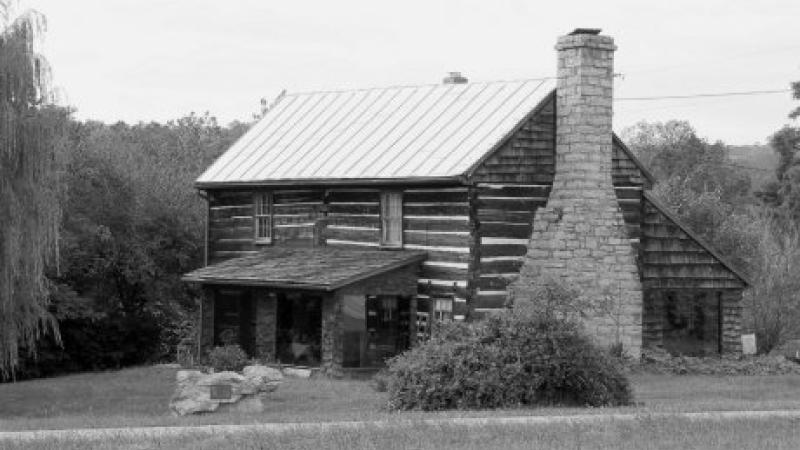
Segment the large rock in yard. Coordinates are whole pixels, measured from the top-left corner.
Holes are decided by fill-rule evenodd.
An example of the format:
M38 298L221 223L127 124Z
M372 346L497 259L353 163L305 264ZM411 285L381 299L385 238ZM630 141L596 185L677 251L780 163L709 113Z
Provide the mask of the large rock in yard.
M176 415L182 415L205 412L222 411L229 411L254 413L263 411L263 401L266 394L276 390L283 378L280 371L264 366L246 366L241 374L234 372L222 372L206 374L196 370L182 370L177 372L176 377L177 386L174 394L170 402L170 408Z

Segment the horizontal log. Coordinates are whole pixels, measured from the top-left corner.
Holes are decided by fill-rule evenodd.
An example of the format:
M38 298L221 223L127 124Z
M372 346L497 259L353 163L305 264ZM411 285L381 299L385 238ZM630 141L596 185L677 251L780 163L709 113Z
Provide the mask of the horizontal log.
M209 209L209 216L211 220L215 220L228 218L238 216L252 216L253 212L253 205L244 205L246 206L228 207L213 209Z
M403 239L405 244L409 244L431 246L454 247L469 247L472 241L470 235L429 232L431 233L406 231L403 234Z
M421 250L426 252L428 256L427 261L437 262L467 263L471 261L471 255L466 252L449 252L426 249L414 248L416 250Z
M313 202L316 203L322 203L324 200L324 190L308 190L298 191L294 190L292 191L275 191L273 194L273 200L274 204L307 203Z
M381 238L381 229L349 228L342 228L326 227L324 231L324 237L327 239L331 239L372 243L379 243Z
M468 202L468 192L466 188L456 191L451 190L431 191L404 191L403 196L404 203L420 203L443 202L447 202L464 203Z
M404 230L437 231L457 231L466 232L470 231L470 226L468 218L460 219L455 219L439 220L420 218L405 218L403 221Z
M423 264L421 269L420 276L422 278L452 280L466 280L468 276L468 268L463 268Z
M352 202L380 202L380 191L376 190L358 191L349 191L328 190L326 198L326 202L343 202L347 203Z
M547 202L547 198L543 197L518 198L510 197L492 197L480 196L477 201L478 208L483 209L494 209L518 211L534 211L539 207L545 206Z
M507 307L508 298L508 294L486 294L478 293L472 301L472 307L476 309L501 309Z
M426 216L430 215L451 216L465 216L469 214L469 204L465 203L404 203L403 208L403 214L413 216Z
M426 295L432 298L458 296L458 297L467 298L468 294L467 290L464 287L456 285L454 287L452 283L446 285L434 284L428 284L421 279L417 286L419 295ZM452 280L455 281L465 282L467 280Z
M511 256L524 256L527 252L527 246L518 244L480 244L480 253L481 257Z
M279 215L296 215L303 214L309 216L316 216L323 206L322 204L301 204L293 203L291 204L277 204L273 205L274 214Z
M328 215L325 219L328 226L346 226L357 227L380 228L381 224L380 216L364 215L349 215L345 216L337 215Z
M297 225L312 226L316 221L316 215L304 214L299 214L295 215L277 215L273 216L273 226L279 227L282 226L288 226Z
M209 228L217 228L240 227L253 227L253 220L252 216L237 216L235 217L210 218L209 223Z
M480 223L479 230L479 234L483 237L496 237L519 238L529 238L532 233L532 225L529 223L522 223L494 222L484 221Z
M372 204L356 204L352 203L348 204L337 203L337 204L328 204L328 212L334 214L338 213L345 214L367 214L380 215L380 206L378 203Z
M499 261L481 261L479 264L480 274L501 274L518 273L524 262L521 260L501 260Z
M353 241L330 239L325 239L325 245L339 247L346 247L356 249L379 249L379 243L375 242L367 242Z
M539 197L548 198L551 187L547 185L502 185L480 184L478 186L478 197L484 197L488 196L493 197Z
M253 204L253 195L252 191L215 191L209 193L209 205L212 206L235 205Z
M481 276L478 280L477 287L483 290L504 290L518 278L517 276Z
M499 222L522 223L532 223L534 215L534 211L510 211L499 209L478 209L477 214L479 222Z

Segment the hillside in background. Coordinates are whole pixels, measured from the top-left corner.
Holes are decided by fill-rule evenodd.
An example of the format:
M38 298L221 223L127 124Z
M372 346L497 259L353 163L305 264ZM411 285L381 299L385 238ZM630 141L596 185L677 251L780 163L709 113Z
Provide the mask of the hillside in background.
M769 145L729 145L728 148L730 157L736 164L746 168L751 178L753 189L757 190L765 183L775 179L775 169L778 163L778 156Z

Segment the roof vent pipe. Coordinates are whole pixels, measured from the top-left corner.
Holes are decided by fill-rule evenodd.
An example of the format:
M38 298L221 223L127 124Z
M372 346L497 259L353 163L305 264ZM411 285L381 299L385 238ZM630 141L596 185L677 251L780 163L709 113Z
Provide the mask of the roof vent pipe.
M448 72L448 76L443 79L443 84L466 84L469 80L459 72Z

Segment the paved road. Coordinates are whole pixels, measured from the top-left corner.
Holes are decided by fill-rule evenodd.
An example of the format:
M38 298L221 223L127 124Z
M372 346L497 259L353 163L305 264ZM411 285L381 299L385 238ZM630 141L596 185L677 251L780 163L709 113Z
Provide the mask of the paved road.
M171 437L189 435L208 435L250 433L286 433L296 431L323 431L347 429L356 429L364 427L393 427L412 426L416 424L465 426L498 425L587 424L609 422L621 422L662 418L681 418L693 421L716 421L736 419L764 420L774 418L789 418L800 419L800 410L775 410L771 411L735 411L713 412L663 413L609 414L592 414L549 416L526 416L479 418L451 418L408 420L289 423L274 423L235 425L211 425L179 427L94 428L61 430L45 430L0 432L0 441L32 441L57 439L78 439L91 441L113 438Z

